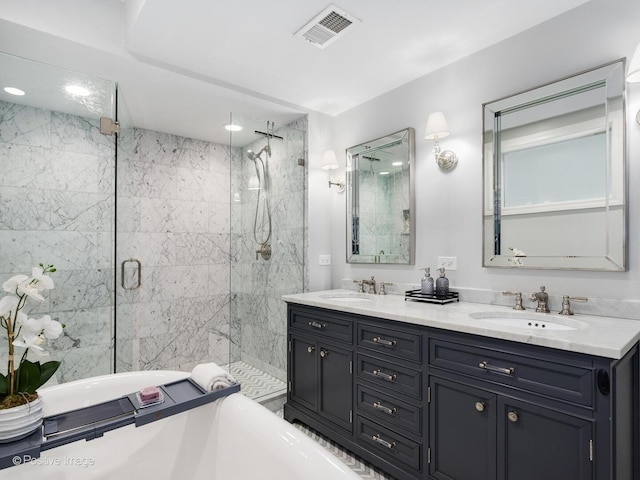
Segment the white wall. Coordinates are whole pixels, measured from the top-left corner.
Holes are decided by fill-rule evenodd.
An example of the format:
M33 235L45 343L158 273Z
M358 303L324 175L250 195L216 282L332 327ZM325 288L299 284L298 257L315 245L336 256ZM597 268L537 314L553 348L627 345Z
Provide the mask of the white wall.
M498 290L507 289L531 292L544 283L548 292L558 295L567 294L606 298L640 299L640 257L638 253L640 226L637 207L640 199L640 128L634 119L640 104L640 85L628 85L627 116L630 229L629 271L621 273L487 269L482 267L482 151L481 146L482 104L623 57L630 57L640 38L640 3L636 0L594 0L576 9L370 101L336 117L332 146L338 153L353 145L408 127L416 128L416 185L417 243L415 266L352 265L345 263L345 206L343 198L332 202L331 229L310 236L310 252L318 251L321 246L332 244L332 286L338 288L344 278L366 278L374 273L379 280L406 283L418 283L421 276L418 269L425 266L435 267L437 255L457 256L458 270L449 274L452 286ZM431 154L432 142L422 139L427 116L432 111L444 111L453 134L441 142L442 148L455 150L459 157L458 168L447 174L439 170ZM316 180L310 175L310 195L317 194ZM315 212L310 209L310 229L318 220Z

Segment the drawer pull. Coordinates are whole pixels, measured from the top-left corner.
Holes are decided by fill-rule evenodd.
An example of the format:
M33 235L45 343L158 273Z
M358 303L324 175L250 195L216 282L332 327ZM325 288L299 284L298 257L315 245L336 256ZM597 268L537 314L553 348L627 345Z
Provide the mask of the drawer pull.
M326 328L326 324L320 323L315 321L311 321L307 324L313 328L319 329L323 329Z
M374 441L387 448L392 449L396 447L396 442L388 442L385 440L381 438L380 434L377 434L372 436L372 438Z
M484 361L479 364L479 368L494 372L501 373L509 375L513 374L515 372L515 368L512 367L508 368L499 367L493 366Z
M316 349L315 348L314 346L308 346L307 349L308 353L314 353L312 352Z
M380 370L373 370L372 374L383 379L394 383L397 377L395 374L387 374L383 372Z
M383 405L379 402L372 403L374 408L380 410L385 413L389 415L395 415L397 408L390 408Z
M397 341L395 340L392 341L386 340L378 336L373 338L373 342L378 343L382 345L393 347L394 346L397 344Z
M509 421L513 423L516 423L518 420L518 416L517 412L513 411L509 411L507 416Z
M478 412L483 412L485 408L485 406L484 402L476 402L475 407Z

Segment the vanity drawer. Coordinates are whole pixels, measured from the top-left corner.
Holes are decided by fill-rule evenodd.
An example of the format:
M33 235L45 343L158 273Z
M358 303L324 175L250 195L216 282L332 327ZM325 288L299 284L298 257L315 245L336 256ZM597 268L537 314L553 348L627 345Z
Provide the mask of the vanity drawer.
M356 427L357 441L364 447L387 460L400 468L408 467L414 471L418 471L421 469L422 445L361 416L356 416Z
M320 311L313 308L301 308L290 308L289 313L289 323L291 328L299 330L301 332L312 332L330 338L350 343L353 341L353 320L346 316L339 313L335 313L325 310Z
M542 359L540 354L534 358L494 348L485 348L480 346L447 341L431 338L429 344L429 358L431 366L439 367L469 375L493 382L508 385L527 391L536 393L590 407L593 403L593 369L586 365L571 364L572 362L563 362L561 358L553 359Z
M359 380L364 380L379 386L382 390L410 395L418 399L422 398L422 372L414 369L378 358L358 353L357 358L357 376Z
M359 322L357 325L357 342L358 346L382 353L387 354L417 362L421 362L421 352L422 336L419 331L412 331L408 329L395 329L387 328L374 324Z
M422 407L395 398L377 390L361 385L357 385L357 404L358 412L384 424L388 424L393 429L397 427L420 436L422 432Z

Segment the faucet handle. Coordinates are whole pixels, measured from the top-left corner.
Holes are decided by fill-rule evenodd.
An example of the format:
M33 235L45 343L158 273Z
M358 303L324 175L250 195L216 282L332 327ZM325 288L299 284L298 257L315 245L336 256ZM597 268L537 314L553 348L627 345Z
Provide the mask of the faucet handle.
M358 285L358 289L357 293L364 293L364 281L362 280L353 280L353 283L355 283Z
M502 291L503 296L504 295L511 295L515 296L515 302L516 302L513 308L515 310L525 310L525 308L522 303L522 293L520 292Z
M570 304L570 300L583 302L587 302L589 298L585 297L571 297L567 295L566 294L563 298L562 305L562 310L558 313L561 315L573 315L573 312L571 311Z
M381 295L387 295L385 287L389 285L393 285L393 283L381 281L379 283L379 290L378 294Z

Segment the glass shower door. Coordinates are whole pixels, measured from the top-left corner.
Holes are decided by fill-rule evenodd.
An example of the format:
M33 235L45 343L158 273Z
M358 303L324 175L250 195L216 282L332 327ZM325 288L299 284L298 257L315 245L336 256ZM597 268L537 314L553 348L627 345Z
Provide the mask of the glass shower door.
M0 282L16 274L30 275L32 267L42 263L55 265L57 271L51 275L55 288L46 292L45 301L26 308L24 312L36 318L46 314L66 325L63 337L48 342L46 355L63 363L56 374L56 381L63 382L112 372L113 359L112 339L113 317L113 269L115 137L100 134L100 116L115 118L115 86L113 82L90 77L10 55L0 54L0 85L20 88L25 93L16 97L0 90ZM0 344L0 359L6 355L6 341ZM34 352L30 351L33 360L39 360Z
M258 121L239 116L232 116L232 123L242 125L243 131L231 134L231 273L230 368L232 373L240 376L246 385L263 372L283 383L286 379L286 334L287 326L286 305L280 297L284 294L303 292L305 284L305 260L306 148L306 116L289 125L276 125L268 121ZM268 381L256 382L256 388L260 389L260 384ZM258 397L261 392L253 392L251 396Z

